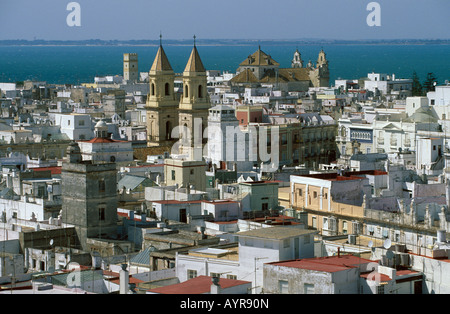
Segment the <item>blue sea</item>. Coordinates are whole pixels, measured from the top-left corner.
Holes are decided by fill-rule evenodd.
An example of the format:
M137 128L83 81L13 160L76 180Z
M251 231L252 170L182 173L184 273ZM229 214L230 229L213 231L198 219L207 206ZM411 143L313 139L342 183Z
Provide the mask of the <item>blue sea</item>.
M330 67L330 83L339 78L346 79L355 79L367 76L371 71L389 74L395 73L397 78L410 78L415 70L423 82L428 72L433 72L441 84L450 78L450 45L443 44L428 45L372 44L333 44L331 45L307 45L303 46L277 45L260 46L262 50L268 54L283 67L289 67L295 50L299 50L305 63L312 60L315 64L319 51L323 48L327 55ZM139 58L139 72L145 72L149 70L155 57L158 47L154 46L0 46L0 82L12 82L28 80L38 80L58 84L75 84L93 82L95 76L116 75L122 75L123 69L122 59L124 53L137 53ZM258 49L257 45L227 46L197 46L198 50L206 69L235 72L241 62ZM163 47L175 72L179 74L183 71L192 49L191 46L168 46Z

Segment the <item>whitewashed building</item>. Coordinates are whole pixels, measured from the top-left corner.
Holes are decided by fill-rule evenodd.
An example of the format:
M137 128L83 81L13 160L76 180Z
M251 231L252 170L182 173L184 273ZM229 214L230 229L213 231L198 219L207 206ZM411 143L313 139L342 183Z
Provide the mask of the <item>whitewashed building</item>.
M253 293L260 293L263 286L263 264L266 263L299 258L306 258L314 256L314 235L317 231L304 229L301 227L288 227L276 226L240 232L236 234L239 238L238 248L234 245L225 246L220 248L203 248L191 250L186 254L176 254L176 264L177 276L182 282L200 275L210 276L218 275L224 278L231 276L236 279L252 281Z
M61 133L65 134L72 140L88 140L94 138L94 132L92 131L92 127L91 116L87 114L55 114L55 125L59 125L61 129Z

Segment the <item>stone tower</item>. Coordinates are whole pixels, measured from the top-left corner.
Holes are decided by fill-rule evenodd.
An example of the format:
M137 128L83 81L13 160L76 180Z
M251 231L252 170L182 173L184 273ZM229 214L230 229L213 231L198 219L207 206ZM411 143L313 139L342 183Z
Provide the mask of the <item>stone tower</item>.
M296 51L294 53L293 60L291 62L291 67L294 68L302 68L303 66L303 61L300 53L297 48Z
M128 82L136 82L139 80L138 63L138 55L135 53L125 53L123 56L123 72L124 80Z
M87 242L87 238L115 238L117 234L117 188L116 163L100 163L96 164L89 161L83 161L81 157L80 149L77 143L72 143L67 150L67 157L62 166L62 222L75 226L77 235L83 250L89 250Z
M316 68L318 72L318 74L319 86L324 87L328 87L329 85L329 76L330 78L328 63L325 52L324 53L323 49L319 52L318 59L316 64Z
M178 101L174 91L174 86L175 74L170 64L161 43L152 66L149 72L149 81L150 87L146 105L146 117L148 142L148 146L163 146L173 143L172 136L172 130L178 123Z
M183 94L181 97L179 105L179 114L180 138L186 139L190 137L190 141L186 141L191 148L202 144L203 132L205 130L207 122L208 112L210 105L207 89L207 79L206 72L194 42L194 46L184 71L183 74ZM182 154L187 153L184 150ZM196 139L196 143L194 143L194 139ZM199 157L201 158L201 152Z
M329 66L327 58L325 53L322 49L319 53L316 65L310 72L310 78L312 83L314 87L328 87L329 85L329 80L330 76L329 71ZM312 62L308 63L308 67L312 66Z

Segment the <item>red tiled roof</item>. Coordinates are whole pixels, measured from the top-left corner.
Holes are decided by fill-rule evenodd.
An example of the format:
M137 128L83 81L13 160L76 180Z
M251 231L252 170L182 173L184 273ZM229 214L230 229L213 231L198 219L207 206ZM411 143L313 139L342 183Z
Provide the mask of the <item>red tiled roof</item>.
M30 168L31 170L36 171L45 171L50 170L52 175L57 174L61 174L61 166L55 166L53 167L44 167Z
M375 272L370 272L361 274L360 276L361 278L365 278L367 280L384 282L388 282L392 280L389 276L373 271Z
M155 201L151 201L154 203L165 204L178 204L195 203L200 203L203 201L201 200L195 200L187 201L169 200L159 200Z
M200 276L181 283L149 290L151 292L163 294L202 294L210 292L211 287L212 283L212 278L208 276ZM224 278L220 278L219 284L223 290L224 289L245 284L249 284L251 282L247 281L237 280Z
M90 140L81 140L77 142L92 143L115 143L120 142L124 143L128 141L116 140L109 138L99 138L97 137Z
M144 282L144 281L141 280L133 277L130 274L129 279L129 283L133 283L136 284ZM112 283L119 284L120 284L120 279L114 279L109 281Z
M126 167L128 168L140 168L155 167L164 167L164 164L152 164L151 165L147 165L131 166Z
M296 268L312 270L316 271L329 272L336 272L346 270L350 268L354 268L360 265L375 262L373 261L361 258L351 255L342 255L340 256L330 256L326 257L312 258L296 260L292 260L279 262L270 263L268 264L279 266Z
M222 204L235 203L239 203L239 202L231 200L214 200L210 201L206 200L203 200L203 202L211 204Z
M232 220L230 221L213 221L213 223L221 225L220 224L226 225L224 224L236 224L237 222L237 220Z

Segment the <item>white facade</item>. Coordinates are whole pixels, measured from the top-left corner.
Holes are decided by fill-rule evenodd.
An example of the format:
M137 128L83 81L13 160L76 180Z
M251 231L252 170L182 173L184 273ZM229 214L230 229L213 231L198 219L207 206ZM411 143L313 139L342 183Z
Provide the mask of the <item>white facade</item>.
M243 132L239 127L239 123L235 115L235 111L232 107L224 105L218 105L209 110L208 123L208 136L207 153L205 157L213 163L219 166L221 161L232 162L237 162L239 170L251 170L253 167L253 161L256 161L256 154L253 150L256 146L256 140L257 136L255 128L253 136L249 136L251 132Z
M111 139L105 141L102 138L98 139L95 138L89 141L79 141L78 144L80 148L83 160L102 161L109 162L124 162L133 161L133 155L132 142L126 141L111 140Z
M2 130L4 131L0 131L0 142L7 143L23 143L27 142L27 141L31 143L34 141L33 138L32 131L30 130Z
M94 133L92 127L91 116L86 114L55 114L55 125L59 125L61 129L61 133L65 134L72 140L88 140L94 137Z
M417 168L417 172L420 174L425 173L429 175L434 174L438 175L441 173L444 166L444 161L442 157L444 152L444 138L419 138L417 142L416 162ZM433 170L437 170L435 174Z
M415 111L419 108L424 107L428 107L429 103L428 98L426 97L407 97L406 102L406 106L405 108L407 116L409 116L413 115Z
M227 255L227 249L201 249L203 254L201 256L178 254L176 256L176 262L177 276L181 282L188 280L189 274L204 275L209 276L213 273L219 273L225 276L230 274L236 276L238 280L245 280L252 281L253 293L260 293L263 285L263 264L265 263L291 259L313 257L314 255L314 235L316 231L305 230L297 227L271 227L243 232L235 234L239 237L239 245L238 258L219 258L220 255ZM211 257L206 257L209 253Z
M234 201L222 200L217 200L213 201L203 201L201 204L202 214L205 215L212 214L215 220L216 221L224 221L232 219L234 220L241 217L240 208L239 202Z
M192 216L201 215L201 203L198 201L184 201L168 200L166 201L153 201L152 208L156 215L159 220L169 219L175 221L181 221L187 219L187 216Z
M368 80L364 81L364 89L371 91L375 93L379 91L382 95L391 94L401 95L403 93L407 93L404 95L410 95L412 88L412 79L396 79L394 74L390 76L383 73L372 73L374 72L368 74Z

